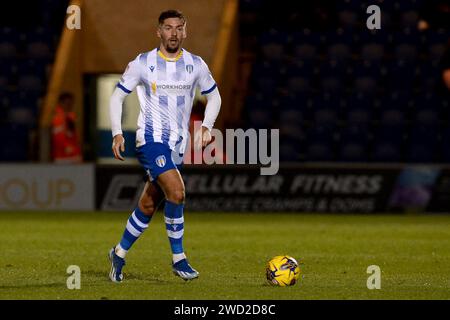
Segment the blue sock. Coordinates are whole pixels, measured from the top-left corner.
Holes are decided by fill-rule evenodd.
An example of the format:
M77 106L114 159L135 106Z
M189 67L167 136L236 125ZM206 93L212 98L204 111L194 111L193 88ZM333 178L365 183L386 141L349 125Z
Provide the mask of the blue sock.
M171 249L173 254L181 254L184 252L182 243L183 239L184 229L184 219L183 214L184 204L176 204L167 200L166 199L164 212L166 228L170 243Z
M145 230L148 226L150 222L152 216L146 216L137 206L136 208L128 219L125 231L120 242L120 247L124 250L129 250L134 243Z

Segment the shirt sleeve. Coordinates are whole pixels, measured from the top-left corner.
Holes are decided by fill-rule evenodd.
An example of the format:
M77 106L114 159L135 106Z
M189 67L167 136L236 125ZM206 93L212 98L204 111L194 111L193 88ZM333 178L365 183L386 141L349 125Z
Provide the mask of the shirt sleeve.
M119 88L123 91L128 94L132 92L140 82L141 81L141 77L139 59L139 55L135 60L131 61L128 65L119 82L117 85L118 89Z
M216 87L217 86L215 80L214 80L210 71L203 59L201 59L199 78L199 80L198 85L202 95L208 94L209 93L213 91Z

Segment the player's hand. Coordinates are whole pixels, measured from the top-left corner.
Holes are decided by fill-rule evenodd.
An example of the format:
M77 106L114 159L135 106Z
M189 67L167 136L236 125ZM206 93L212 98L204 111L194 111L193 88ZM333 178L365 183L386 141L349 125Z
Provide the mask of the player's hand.
M118 135L114 136L112 144L112 150L114 154L114 157L119 160L124 161L124 159L121 154L121 152L125 152L125 139L124 139L122 134L116 134Z
M195 150L200 150L205 147L211 142L212 138L211 134L208 128L202 126L200 131L199 129L196 135L194 142Z

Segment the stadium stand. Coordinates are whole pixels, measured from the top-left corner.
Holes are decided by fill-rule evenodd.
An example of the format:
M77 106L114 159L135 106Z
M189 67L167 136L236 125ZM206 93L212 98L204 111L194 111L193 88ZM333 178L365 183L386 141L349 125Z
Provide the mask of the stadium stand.
M21 2L9 2L2 4L0 23L0 130L3 141L14 141L14 143L0 144L0 161L16 162L34 160L36 144L35 135L38 124L39 107L45 92L58 41L62 28L68 1L62 0L40 0L27 3L25 11Z
M418 23L422 16L432 14L425 1L374 1L370 2L347 0L336 2L318 1L286 12L282 6L271 6L271 1L242 0L240 25L242 49L254 53L248 96L243 108L243 118L247 120L247 126L260 127L265 125L281 129L281 159L285 161L416 162L448 162L450 157L448 150L449 130L448 113L449 105L448 92L443 87L440 62L449 38L449 28L438 26L419 31ZM366 26L367 16L366 9L369 4L378 4L382 11L382 29L370 31Z

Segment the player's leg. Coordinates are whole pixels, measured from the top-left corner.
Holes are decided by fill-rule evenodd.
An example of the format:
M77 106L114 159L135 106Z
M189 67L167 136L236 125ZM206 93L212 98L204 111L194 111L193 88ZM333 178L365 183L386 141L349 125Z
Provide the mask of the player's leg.
M147 229L153 215L164 198L164 194L158 186L148 181L147 180L137 206L127 221L126 227L121 240L110 252L109 256L111 261L111 268L110 277L112 281L119 282L123 280L122 269L125 264L125 255L134 243L146 229Z
M184 223L184 210L185 190L184 183L178 169L172 169L159 174L157 181L164 193L166 198L164 211L166 227L173 256L172 255L173 270L176 275L186 280L197 278L199 273L189 265L183 247Z
M120 242L116 247L116 252L120 257L124 258L127 252L144 231L147 229L153 215L156 210L164 198L164 195L160 189L155 185L147 181L137 206L129 218L122 238Z

